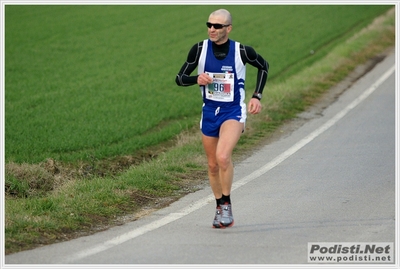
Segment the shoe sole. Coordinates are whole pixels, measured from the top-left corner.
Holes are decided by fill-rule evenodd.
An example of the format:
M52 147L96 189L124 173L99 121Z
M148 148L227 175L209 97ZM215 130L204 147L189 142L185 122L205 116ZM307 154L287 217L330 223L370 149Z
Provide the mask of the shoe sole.
M212 228L221 228L222 225L220 224L222 223L214 224L213 222Z
M228 225L225 225L221 223L220 224L219 226L214 225L212 226L213 228L222 229L232 227L234 225L234 221L231 221L233 222Z

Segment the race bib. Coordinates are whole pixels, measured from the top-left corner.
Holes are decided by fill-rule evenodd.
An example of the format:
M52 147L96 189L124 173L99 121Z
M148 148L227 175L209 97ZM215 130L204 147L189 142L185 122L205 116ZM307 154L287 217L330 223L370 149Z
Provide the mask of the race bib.
M232 102L234 99L234 74L232 73L211 73L207 72L208 75L213 79L212 83L207 85L206 88L206 98L210 100L222 102Z

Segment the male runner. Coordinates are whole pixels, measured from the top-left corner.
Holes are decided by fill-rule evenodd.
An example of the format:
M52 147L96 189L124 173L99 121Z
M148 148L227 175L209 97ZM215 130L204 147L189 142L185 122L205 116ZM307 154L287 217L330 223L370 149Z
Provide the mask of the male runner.
M267 80L269 65L252 47L243 45L228 38L232 28L232 18L230 12L224 9L220 9L211 13L207 23L209 38L194 45L189 52L186 60L176 77L176 83L180 86L188 86L196 84L200 86L203 99L202 115L200 125L202 133L202 141L208 161L208 173L210 185L216 200L216 211L213 223L213 228L220 228L231 227L234 223L230 196L233 179L233 164L231 158L233 150L244 130L246 119L246 112L257 115L261 110L261 100L263 89ZM256 88L248 104L248 110L246 111L245 96L245 75L247 62L258 69ZM198 66L198 75L192 76L190 75Z

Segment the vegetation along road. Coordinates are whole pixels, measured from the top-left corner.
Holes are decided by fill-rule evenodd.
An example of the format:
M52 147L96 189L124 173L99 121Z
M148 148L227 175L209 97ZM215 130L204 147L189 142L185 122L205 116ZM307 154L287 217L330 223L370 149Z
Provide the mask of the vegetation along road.
M32 5L7 5L5 9L5 192L5 253L10 254L94 233L137 220L207 186L206 166L198 129L201 106L201 98L196 87L178 88L174 83L175 76L190 45L206 37L206 20L213 6L172 6ZM387 5L283 5L247 6L233 5L227 7L235 18L232 38L252 46L270 62L270 73L263 99L263 113L249 118L244 133L234 154L236 165L244 160L263 145L269 144L280 135L286 135L304 123L307 118L298 119L298 115L314 104L325 100L330 90L360 66L372 67L383 59L395 45L395 24L394 7ZM353 82L369 69L365 69L353 78ZM175 31L180 28L185 20L185 31ZM255 87L249 78L248 89ZM299 125L289 128L288 121ZM256 76L249 70L247 77ZM269 27L254 28L255 24Z

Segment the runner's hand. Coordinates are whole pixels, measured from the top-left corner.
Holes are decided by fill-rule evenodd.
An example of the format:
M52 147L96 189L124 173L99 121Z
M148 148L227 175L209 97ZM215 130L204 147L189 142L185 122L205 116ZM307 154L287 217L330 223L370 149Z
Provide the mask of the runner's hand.
M260 101L259 100L255 98L251 98L248 104L248 112L251 114L257 114L262 111L261 110L262 106Z
M199 75L197 79L197 83L202 86L208 85L209 84L213 82L212 78L208 75L205 73L203 73Z

